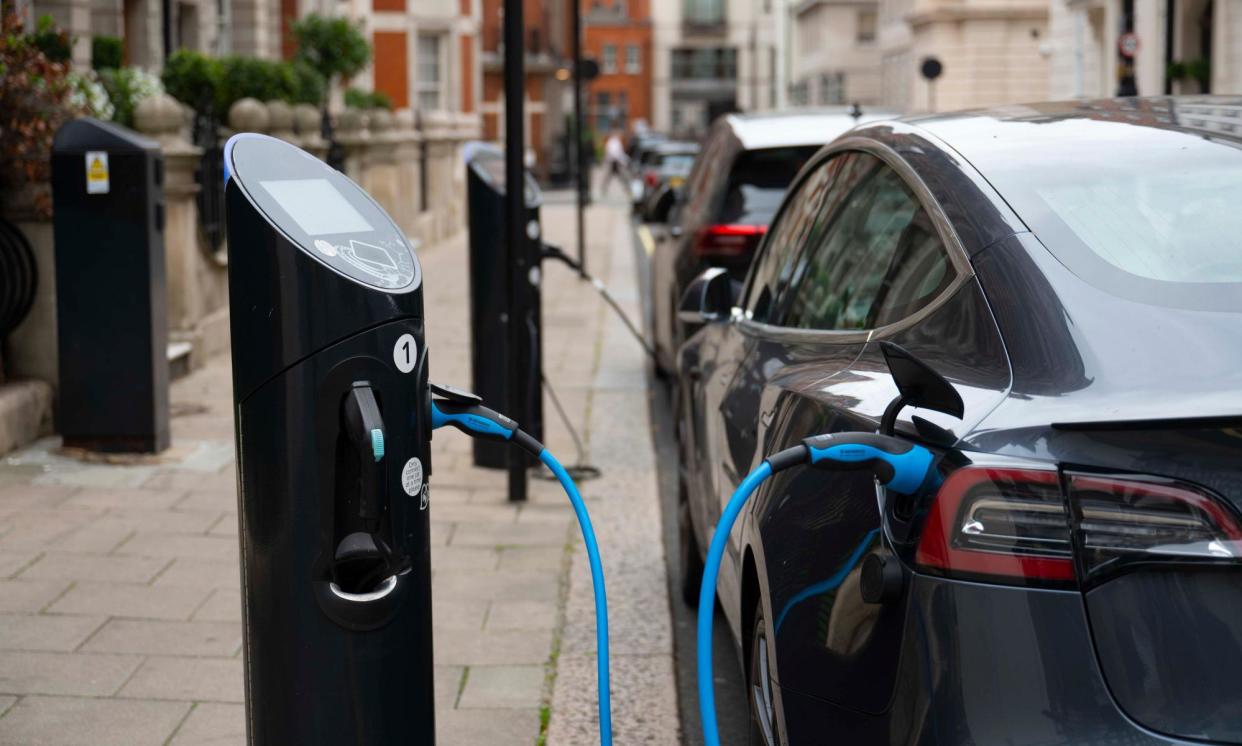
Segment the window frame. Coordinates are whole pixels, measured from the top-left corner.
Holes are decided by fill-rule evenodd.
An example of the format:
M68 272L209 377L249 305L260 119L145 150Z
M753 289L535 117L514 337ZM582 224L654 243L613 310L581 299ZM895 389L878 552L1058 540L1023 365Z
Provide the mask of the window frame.
M602 45L600 65L602 74L615 74L618 72L617 57L617 45L614 43L606 43Z
M641 51L638 44L631 43L627 43L624 48L624 58L623 69L625 73L633 75L641 73Z
M956 275L937 296L917 311L899 320L879 327L857 330L800 329L771 324L748 318L740 305L732 309L732 318L744 334L780 341L808 343L848 344L890 337L918 323L936 311L964 285L973 278L975 273L960 239L949 218L934 199L930 190L914 169L892 148L872 139L857 135L841 138L823 149L809 160L789 187L787 195L800 189L815 171L833 158L853 152L860 152L873 156L893 170L912 192L921 208L926 211L948 255L951 270ZM768 250L769 238L775 231L769 229L757 250L748 271L739 302L745 303L753 289L755 269ZM782 219L791 200L786 198L768 226L774 226Z
M418 32L415 39L415 64L416 78L414 87L416 107L417 111L446 111L451 108L448 99L449 88L446 58L448 44L446 41L449 35L445 31L427 30ZM426 80L423 75L423 44L435 40L436 76L434 80ZM438 103L437 107L430 109L423 108L423 97L427 94L434 94Z

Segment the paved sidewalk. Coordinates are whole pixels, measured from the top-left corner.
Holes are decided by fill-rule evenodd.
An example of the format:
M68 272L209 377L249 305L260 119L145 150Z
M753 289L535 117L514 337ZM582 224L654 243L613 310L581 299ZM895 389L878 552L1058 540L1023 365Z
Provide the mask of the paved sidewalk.
M60 455L52 438L0 461L0 744L239 744L244 742L239 579L229 360L221 358L172 387L174 448L158 460L127 463L86 463ZM506 504L503 473L472 468L467 437L454 432L439 433L434 442L431 506L438 733L440 744L533 744L545 727L548 744L590 744L596 739L593 622L585 557L569 505L556 484L532 479L532 499L523 507ZM590 288L560 266L545 268L545 367L547 377L588 442L590 458L605 476L582 486L600 538L612 597L613 689L617 743L675 744L678 730L663 560L641 351ZM461 238L421 250L433 380L470 385L465 239ZM589 214L589 265L637 316L633 255L624 212L619 206L598 206ZM544 208L545 230L553 242L572 245L572 208L554 202ZM549 402L547 444L568 464L575 459L572 443Z

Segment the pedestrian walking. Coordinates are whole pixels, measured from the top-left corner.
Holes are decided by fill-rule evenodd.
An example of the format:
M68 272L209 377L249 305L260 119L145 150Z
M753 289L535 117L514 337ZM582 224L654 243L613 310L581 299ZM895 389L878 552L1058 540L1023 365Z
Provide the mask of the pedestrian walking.
M628 197L628 168L629 158L626 154L620 131L614 129L605 141L604 170L604 174L599 189L601 198L605 197L609 186L614 179L620 182L624 194Z

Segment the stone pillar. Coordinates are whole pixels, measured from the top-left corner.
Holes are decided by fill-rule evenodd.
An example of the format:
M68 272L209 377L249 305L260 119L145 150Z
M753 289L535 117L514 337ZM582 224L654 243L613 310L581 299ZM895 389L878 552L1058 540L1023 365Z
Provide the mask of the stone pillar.
M295 130L298 137L297 144L320 159L325 159L328 145L321 135L321 113L317 108L309 104L297 104L293 109Z
M422 136L415 128L415 120L413 112L408 109L402 109L393 114L394 126L393 135L395 142L394 160L397 171L398 194L402 196L402 208L395 217L402 229L408 236L421 239L423 227L418 223L421 212L421 166Z
M336 136L344 151L344 173L359 184L363 183L363 173L365 166L365 154L371 139L369 130L370 118L366 112L356 109L346 108L337 117Z
M164 93L141 101L135 111L135 127L160 143L164 158L165 240L169 341L191 344L190 367L200 367L209 356L228 350L227 281L227 266L222 256L217 256L202 242L197 201L200 187L194 174L203 156L202 149L191 144L184 134L184 112L174 99Z
M279 100L271 100L266 103L269 116L268 134L294 144L298 144L298 139L294 129L295 120L292 108L286 103Z
M398 143L393 114L386 109L373 109L368 112L371 136L364 158L362 186L401 226L408 207L409 195L401 192L399 188L396 158Z

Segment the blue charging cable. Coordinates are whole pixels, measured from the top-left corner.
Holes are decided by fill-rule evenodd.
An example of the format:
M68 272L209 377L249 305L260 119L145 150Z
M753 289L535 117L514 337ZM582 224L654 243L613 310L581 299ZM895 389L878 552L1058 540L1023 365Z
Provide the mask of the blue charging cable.
M934 486L939 478L935 457L926 448L889 436L866 433L823 434L805 439L801 444L769 456L740 483L723 510L712 537L705 562L699 598L697 626L697 674L700 710L705 746L720 746L716 714L712 658L713 646L713 617L720 564L736 519L755 490L774 473L801 464L836 470L869 470L884 487L901 494L913 494L928 486Z
M430 403L432 429L451 426L475 438L509 442L536 456L555 476L565 491L575 512L588 554L593 585L596 617L598 701L601 746L612 745L607 607L603 569L597 542L586 506L576 485L564 467L547 448L519 428L515 421L483 406L479 396L451 387L432 384L429 389L435 397Z

